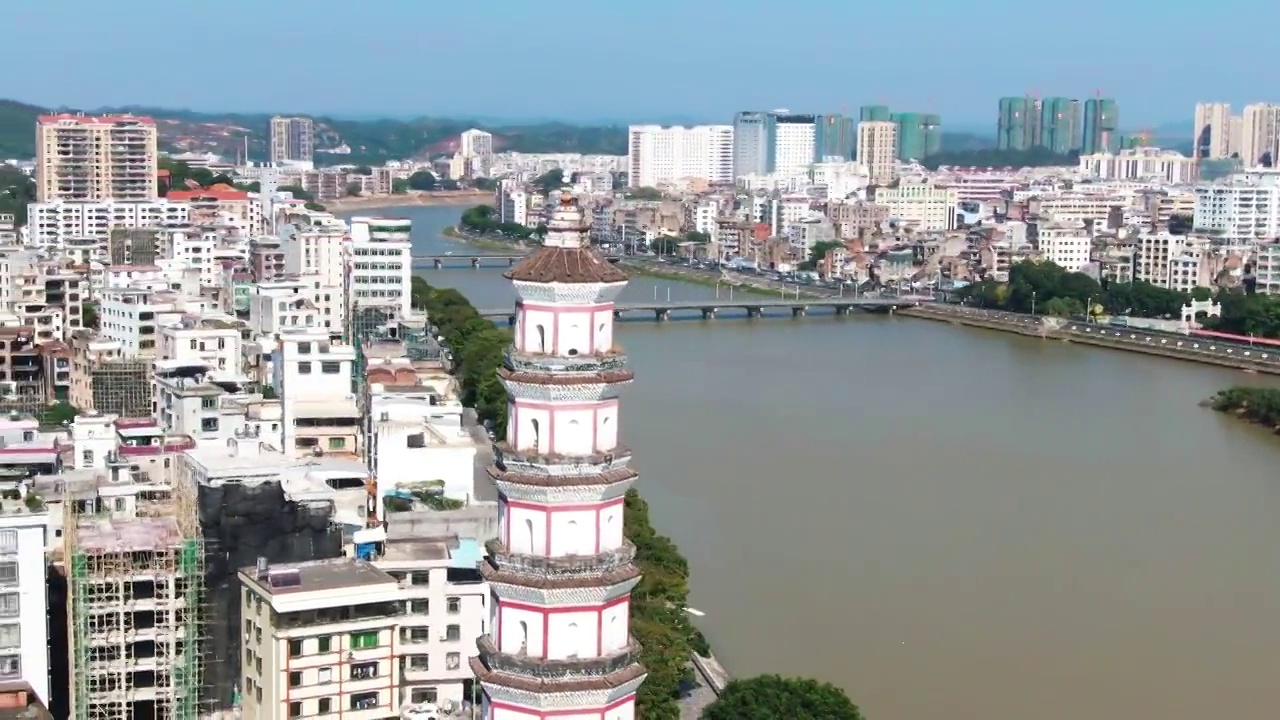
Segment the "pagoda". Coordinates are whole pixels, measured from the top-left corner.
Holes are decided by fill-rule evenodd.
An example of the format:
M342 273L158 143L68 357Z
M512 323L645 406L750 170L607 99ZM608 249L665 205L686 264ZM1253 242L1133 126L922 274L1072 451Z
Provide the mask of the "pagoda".
M489 632L477 640L479 655L470 662L483 691L483 719L488 720L577 717L622 720L635 718L635 694L647 675L630 629L630 593L640 578L633 545L623 536L624 496L638 475L630 466L631 451L618 443L619 391L634 378L613 338L614 301L627 283L626 275L591 249L583 210L566 189L548 217L543 246L507 273L517 293L513 343L498 374L510 397L505 439L496 444L496 461L489 471L498 489L499 537L489 542L482 571L491 588Z

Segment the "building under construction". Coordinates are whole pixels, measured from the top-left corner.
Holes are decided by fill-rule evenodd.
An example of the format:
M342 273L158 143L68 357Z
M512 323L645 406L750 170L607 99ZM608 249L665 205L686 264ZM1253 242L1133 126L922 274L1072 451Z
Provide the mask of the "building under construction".
M80 410L94 410L127 418L150 417L153 409L152 362L149 358L125 357L119 343L95 337L87 333L79 333L72 338L72 363L70 400Z
M115 720L121 718L164 718L172 720L195 720L199 716L203 670L204 577L202 536L198 524L194 490L177 485L170 499L148 506L133 506L133 497L75 500L68 496L64 504L64 555L67 571L67 605L71 718L78 720Z

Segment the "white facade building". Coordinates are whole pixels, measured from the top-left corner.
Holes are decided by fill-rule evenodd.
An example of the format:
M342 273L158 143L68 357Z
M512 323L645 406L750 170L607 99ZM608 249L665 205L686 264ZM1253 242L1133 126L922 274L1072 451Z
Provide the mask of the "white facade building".
M1082 173L1102 180L1141 180L1158 181L1174 184L1192 183L1198 174L1196 161L1177 152L1148 147L1141 147L1122 150L1117 153L1102 153L1080 156L1078 169Z
M161 327L159 331L160 338L158 359L192 363L203 363L216 370L231 375L238 375L241 369L242 355L242 339L234 318L216 319L204 319L185 315L177 323Z
M318 276L306 276L297 278L267 281L254 284L250 289L249 306L251 328L259 334L271 335L286 330L310 327L317 327L332 333L342 333L345 308L345 298L342 286L330 286L322 285Z
M920 231L939 231L952 229L955 225L958 200L955 190L948 186L936 185L926 181L910 182L905 180L895 187L877 187L874 192L874 203L888 208L890 220L897 219L900 223L913 226Z
M339 287L343 286L344 270L344 245L347 228L345 222L330 216L312 216L284 225L280 230L281 249L284 254L285 272L292 275L318 276L322 286Z
M476 445L463 423L461 404L456 401L442 403L439 397L426 387L419 392L384 392L380 384L370 387L367 435L369 439L367 451L370 468L374 475L398 486L438 486L445 497L466 501L474 500Z
M322 454L356 455L362 442L360 415L352 389L352 376L356 353L353 347L331 341L329 333L316 327L282 332L272 356L272 385L281 403L283 450L287 455Z
M483 716L488 720L523 720L548 716L625 720L636 718L635 694L646 676L630 631L630 594L641 573L633 562L635 550L623 534L623 498L636 476L618 436L618 391L633 378L613 339L613 302L626 284L626 276L591 249L582 212L575 199L565 193L549 221L543 247L508 273L520 297L508 369L499 372L511 398L506 432L493 473L499 494L499 537L490 543L482 572L491 589L489 633L478 640L479 656L470 663L483 689ZM569 665L573 673L557 671Z
M348 302L355 306L395 306L404 318L411 314L411 280L412 276L411 221L407 219L364 217L352 217L351 222L350 269L346 286Z
M729 183L733 181L733 127L729 125L717 125L686 127L678 126L634 125L629 127L628 162L628 184L632 187L652 187L692 179L704 180L710 183Z
M1088 229L1083 222L1049 222L1039 224L1039 247L1043 258L1071 272L1079 272L1090 262L1092 242Z
M1219 240L1234 243L1247 243L1280 236L1280 170L1259 171L1236 174L1216 182L1199 185L1195 188L1195 229L1216 233Z
M777 116L775 124L774 173L783 176L804 175L815 159L816 118L812 115L792 115L782 114Z
M856 162L867 168L872 181L876 183L885 184L892 182L897 177L898 129L896 123L885 121L863 121L858 124L858 136L856 152Z
M1230 158L1232 143L1232 120L1230 103L1198 103L1195 109L1193 139L1193 158L1214 159Z
M168 225L185 225L191 222L191 206L186 203L158 199L149 201L114 201L92 202L64 201L32 203L28 205L28 225L31 244L42 247L57 247L72 239L93 239L105 244L112 228L162 227Z
M50 703L48 635L49 612L48 607L46 550L49 515L45 511L31 512L21 500L2 500L3 511L0 515L0 681L25 680L46 706Z
M1272 167L1280 165L1280 105L1265 103L1257 103L1246 106L1243 110L1241 126L1240 151L1241 159L1247 169L1261 165L1262 158L1266 157Z

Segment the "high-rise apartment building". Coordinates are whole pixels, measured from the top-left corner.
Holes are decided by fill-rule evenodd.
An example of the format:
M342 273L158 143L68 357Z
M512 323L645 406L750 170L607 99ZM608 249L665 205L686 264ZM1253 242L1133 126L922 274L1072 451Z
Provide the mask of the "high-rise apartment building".
M776 122L775 161L774 172L786 176L801 175L814 161L814 154L816 131L816 116L807 114L786 114L777 116Z
M891 120L891 113L889 107L885 105L869 105L860 107L860 114L859 121L862 122L874 121L883 122Z
M732 174L735 178L752 174L763 175L772 172L775 166L776 124L777 117L774 113L757 111L746 111L735 114L733 133Z
M1116 151L1118 143L1118 122L1119 114L1117 102L1112 99L1095 98L1086 101L1084 107L1084 128L1081 154L1088 155Z
M896 164L898 153L897 125L889 121L863 121L858 124L857 162L867 167L872 182L884 184L891 182L896 176Z
M1198 103L1195 108L1193 146L1193 156L1197 159L1222 159L1230 157L1231 149L1231 118L1230 105L1226 103Z
M1280 106L1267 103L1256 103L1245 107L1242 114L1240 140L1240 155L1246 168L1258 166L1275 167L1280 156Z
M1030 97L1007 97L999 99L999 111L997 141L997 148L1001 150L1010 150L1023 151L1040 144L1040 125L1041 105L1040 101Z
M1040 128L1038 144L1056 154L1066 154L1081 149L1081 104L1078 100L1062 97L1051 97L1041 100Z
M922 160L941 151L941 120L939 115L910 112L892 113L890 120L897 126L898 159L903 161Z
M459 152L467 164L467 172L469 176L486 176L492 161L494 147L492 134L478 129L473 128L461 133Z
M649 187L690 179L698 179L713 183L732 183L734 178L734 127L726 125L683 127L679 126L667 127L656 125L634 125L629 127L628 146L628 182L631 187ZM810 135L806 158L812 161L813 141Z
M852 159L856 142L856 126L854 120L841 114L817 115L815 130L814 162L821 162L828 158L837 157L844 160Z
M158 196L157 126L152 118L126 115L113 115L96 117L74 114L43 115L37 119L36 138L36 161L37 201L42 203L62 200L85 201L125 200L132 201L151 201Z
M288 162L312 162L314 158L314 124L311 118L297 117L274 116L270 122L270 158L272 163L280 164Z

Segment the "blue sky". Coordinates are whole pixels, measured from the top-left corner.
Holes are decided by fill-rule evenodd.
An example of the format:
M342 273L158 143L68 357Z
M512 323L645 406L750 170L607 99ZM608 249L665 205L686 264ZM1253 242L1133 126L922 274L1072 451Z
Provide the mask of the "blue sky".
M908 0L874 3L851 0L648 0L644 2L541 0L114 0L5 0L7 37L0 50L5 76L3 96L38 104L89 107L130 104L207 110L304 112L364 116L421 115L640 121L683 119L724 122L738 109L788 108L800 112L832 112L880 101L898 109L942 113L945 127L992 126L998 96L1029 93L1088 98L1098 90L1118 100L1125 128L1190 120L1196 101L1272 101L1264 30L1251 42L1237 30L1204 29L1204 4L1080 0L1052 4L993 0ZM1215 0L1213 17L1252 18L1248 27L1272 28L1280 18L1280 5L1259 0Z

